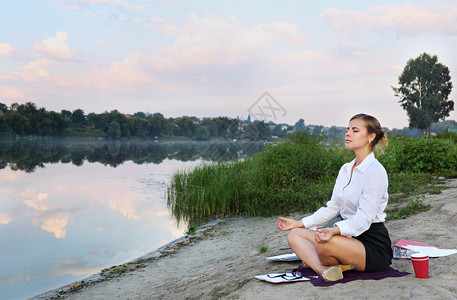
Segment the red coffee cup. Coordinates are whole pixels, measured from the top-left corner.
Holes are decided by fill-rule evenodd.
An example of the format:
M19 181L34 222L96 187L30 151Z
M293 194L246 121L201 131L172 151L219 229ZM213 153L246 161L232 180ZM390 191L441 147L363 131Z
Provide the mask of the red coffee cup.
M416 253L411 255L411 261L412 261L416 277L419 278L429 278L429 259L428 255L421 253Z

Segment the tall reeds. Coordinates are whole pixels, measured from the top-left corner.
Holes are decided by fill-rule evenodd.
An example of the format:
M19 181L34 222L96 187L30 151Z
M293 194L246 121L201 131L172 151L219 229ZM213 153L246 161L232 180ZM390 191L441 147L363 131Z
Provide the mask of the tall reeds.
M311 210L318 207L329 198L336 175L340 167L348 157L348 152L318 136L313 136L305 132L301 132L285 142L269 146L262 152L243 161L204 164L191 171L184 171L176 173L173 177L168 193L168 204L171 208L174 215L178 220L186 220L217 216L243 214L256 216L261 215L270 215L298 210Z
M338 171L343 164L355 158L353 152L345 149L341 143L332 142L320 136L311 135L306 132L300 132L284 142L268 146L265 150L243 161L204 164L191 171L183 171L175 174L168 190L168 204L177 220L195 222L204 218L232 215L269 216L289 213L294 211L309 212L314 211L329 200ZM418 190L427 191L418 187L435 182L438 176L457 176L457 144L449 140L424 138L420 139L392 138L385 153L376 157L385 165L390 178L389 193L404 197L412 196Z

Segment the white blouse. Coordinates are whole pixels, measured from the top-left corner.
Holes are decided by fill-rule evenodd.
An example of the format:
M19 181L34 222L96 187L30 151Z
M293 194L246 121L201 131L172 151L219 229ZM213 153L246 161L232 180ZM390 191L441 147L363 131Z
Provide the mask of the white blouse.
M373 153L370 153L361 164L355 167L351 179L351 169L355 163L355 159L352 161L343 165L340 170L333 191L331 200L327 202L326 207L322 207L313 214L302 219L305 228L315 230L319 227L324 225L339 214L344 219L334 224L340 228L340 234L348 237L357 236L368 230L372 223L384 222L386 215L384 212L388 201L388 181L387 172L375 157Z

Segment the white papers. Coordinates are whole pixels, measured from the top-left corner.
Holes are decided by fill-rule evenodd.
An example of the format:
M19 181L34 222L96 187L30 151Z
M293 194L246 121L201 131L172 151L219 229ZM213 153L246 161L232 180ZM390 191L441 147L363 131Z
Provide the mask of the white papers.
M269 257L265 258L268 260L273 261L296 261L300 260L296 254L294 253L290 254L286 254Z
M412 254L417 253L417 252L404 248L395 246L393 250L393 258L400 259L410 259Z
M310 279L306 277L297 276L290 274L291 275L286 275L286 273L272 273L274 274L259 275L255 276L255 278L260 280L265 281L272 283L283 283L301 281L309 281Z
M457 249L441 249L434 247L421 246L413 245L407 245L404 247L412 251L417 252L423 253L429 256L430 257L439 257L451 255L457 253Z

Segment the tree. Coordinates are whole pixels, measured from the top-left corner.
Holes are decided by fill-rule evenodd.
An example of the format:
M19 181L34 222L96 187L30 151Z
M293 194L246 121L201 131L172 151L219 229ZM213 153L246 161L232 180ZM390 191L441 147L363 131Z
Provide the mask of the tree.
M12 129L14 134L24 134L24 132L30 128L30 120L26 117L22 115L18 112L18 111L14 110L8 113L6 120L9 125Z
M4 114L6 114L8 112L8 108L7 105L3 104L5 103L0 103L0 111Z
M126 138L130 137L131 133L129 126L126 115L121 113L117 110L113 110L109 112L108 117L111 126L111 122L113 122L113 121L118 123L120 127L121 137L126 137Z
M195 131L195 138L198 140L208 140L209 138L209 131L207 127L203 125L200 124L196 126Z
M210 118L204 119L203 124L205 126L208 128L209 134L212 137L227 137L227 130L230 130L229 135L232 135L236 130L238 121L232 120L226 117L218 117L216 118Z
M269 126L263 121L253 121L255 122L249 125L248 126L246 132L244 133L244 137L251 140L251 141L260 140L264 140L271 139L271 134Z
M158 137L162 136L166 134L168 130L168 121L162 114L158 113L154 113L153 115L150 115L146 117L148 119L149 123L149 132L152 138L153 137L158 136Z
M315 125L317 126L314 126L312 133L313 134L318 135L322 134L324 127L320 125Z
M107 133L107 136L112 139L119 139L121 136L121 128L118 122L114 121L112 121L109 125Z
M6 117L4 115L0 114L0 133L9 131L10 129L9 125L6 120Z
M28 126L24 128L23 133L26 134L36 134L40 133L41 128L40 124L43 118L44 109L40 110L38 110L35 104L31 102L26 102L28 103L18 105L16 109L17 112L23 117L27 118L28 120Z
M133 117L144 118L146 117L145 113L141 112L136 112L133 116Z
M179 117L175 119L174 119L173 123L179 127L176 130L176 135L184 136L186 137L190 137L194 134L195 126L193 122L189 117L185 116L181 117Z
M87 119L82 109L77 109L73 111L70 117L70 123L73 128L82 129L86 124L87 123Z
M131 135L136 136L143 138L147 137L148 133L148 131L149 123L147 119L138 117L134 117L127 119L129 120Z
M56 135L60 135L63 134L68 125L68 124L62 116L63 115L56 113L58 112L50 111L48 114L48 118L51 120L52 124L52 134Z
M298 119L300 120L296 122L294 126L295 129L299 130L303 130L305 128L305 124L304 119Z
M62 117L66 120L70 120L71 115L72 115L71 111L67 110L61 110L61 113L60 113Z
M430 134L430 128L432 123L437 122L446 118L454 108L454 102L448 99L452 89L452 85L450 73L448 67L438 62L437 56L431 56L427 53L423 53L415 59L410 59L407 63L402 73L399 78L399 87L392 87L394 91L395 96L400 97L401 106L405 109L409 118L409 128L420 128L421 134L425 130L426 134Z

